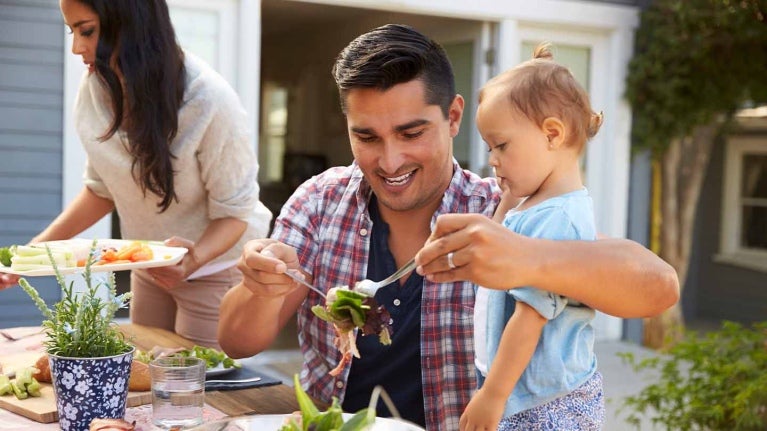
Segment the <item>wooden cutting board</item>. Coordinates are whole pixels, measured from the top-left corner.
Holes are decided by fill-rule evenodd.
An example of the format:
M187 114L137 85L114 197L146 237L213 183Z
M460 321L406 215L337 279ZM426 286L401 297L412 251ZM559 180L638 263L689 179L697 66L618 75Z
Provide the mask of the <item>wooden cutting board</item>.
M22 400L17 399L14 395L8 395L0 396L0 408L7 410L38 422L45 423L57 422L58 418L56 403L52 385L48 383L41 383L41 397L32 397ZM11 355L2 358L2 364L5 371L9 371L28 366L33 366L42 353L38 352L29 352ZM127 400L127 407L132 407L151 403L151 391L145 391L143 392L129 392Z

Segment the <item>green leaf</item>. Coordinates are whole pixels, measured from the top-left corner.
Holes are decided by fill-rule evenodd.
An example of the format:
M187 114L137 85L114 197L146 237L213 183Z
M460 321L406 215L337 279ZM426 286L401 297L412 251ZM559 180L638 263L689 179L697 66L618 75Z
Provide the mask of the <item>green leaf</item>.
M344 424L340 429L340 431L360 431L365 430L373 426L375 422L375 415L372 416L372 421L370 418L369 409L366 408L358 412Z
M10 267L12 263L11 258L13 255L10 247L3 247L1 248L0 249L0 262L3 266Z
M319 415L319 410L308 395L302 388L297 373L294 377L294 386L297 400L302 416L303 431L308 430L308 425L315 416Z

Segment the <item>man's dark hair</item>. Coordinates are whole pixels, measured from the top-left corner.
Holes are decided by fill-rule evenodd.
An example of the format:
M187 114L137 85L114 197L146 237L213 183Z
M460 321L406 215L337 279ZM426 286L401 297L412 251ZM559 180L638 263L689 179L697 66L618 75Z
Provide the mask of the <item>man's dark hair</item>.
M377 28L356 38L345 48L341 51L332 70L339 91L342 111L346 113L346 98L350 90L357 88L373 88L385 91L398 84L406 83L416 79L421 80L424 84L427 105L439 105L446 119L450 106L456 94L453 71L444 49L437 43L409 26L394 24L388 24Z

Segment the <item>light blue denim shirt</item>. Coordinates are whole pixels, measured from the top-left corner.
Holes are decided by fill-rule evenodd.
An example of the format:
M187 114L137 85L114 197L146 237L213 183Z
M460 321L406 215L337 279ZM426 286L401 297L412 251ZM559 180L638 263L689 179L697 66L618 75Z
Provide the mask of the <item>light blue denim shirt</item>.
M531 360L520 378L506 404L505 417L551 401L572 391L587 381L596 371L597 361L593 351L594 333L591 322L595 314L594 310L565 297L528 286L505 291L494 290L478 287L478 301L487 301L475 308L475 326L480 330L485 327L485 342L477 341L477 347L485 346L486 354L481 356L491 365L496 355L503 331L514 309L515 300L527 303L548 320ZM510 230L531 237L561 240L596 240L596 234L592 201L585 188L553 198L522 211L511 210L506 216L503 223ZM476 312L486 306L486 313Z

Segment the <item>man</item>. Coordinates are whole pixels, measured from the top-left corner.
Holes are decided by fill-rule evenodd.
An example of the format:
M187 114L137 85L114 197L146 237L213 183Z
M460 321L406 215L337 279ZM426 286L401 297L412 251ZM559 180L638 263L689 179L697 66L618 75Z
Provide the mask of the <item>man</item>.
M339 89L355 162L351 166L332 168L303 184L289 199L275 225L272 238L249 242L239 264L245 280L228 292L222 303L218 342L231 357L250 356L268 348L286 322L298 313L299 341L305 360L301 376L302 384L313 397L329 402L334 395L341 400L344 410L352 412L367 406L374 385L383 385L403 417L431 429L457 430L459 417L476 386L472 321L474 301L474 286L468 282L440 283L428 280L455 278L439 249L451 251L466 245L451 242L462 235L453 234L431 241L429 251L419 258L420 272L430 274L426 280L418 271L378 291L375 299L392 314L392 345L383 347L376 337L356 337L361 358L354 358L336 378L328 374L342 359L334 344L334 327L314 316L309 309L325 300L284 275L287 269L299 269L312 284L326 290L334 286L352 286L361 279L381 280L417 254L429 239L438 214L471 213L489 222L501 194L494 180L483 180L458 166L452 156L452 139L457 135L464 107L463 98L455 93L452 70L443 48L413 29L402 25L385 25L355 39L340 54L332 71ZM666 264L647 251L628 241L604 241L606 245L579 244L577 253L570 252L571 243L545 244L548 255L536 257L540 261L558 258L557 267L577 272L578 281L564 293L592 306L627 317L656 313L676 302L678 287ZM627 281L619 287L609 284L618 279ZM379 415L390 413L381 405ZM612 296L624 299L618 306ZM524 260L535 263L535 255Z

